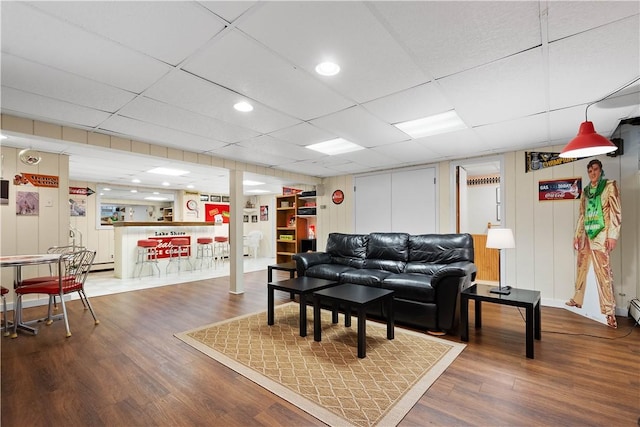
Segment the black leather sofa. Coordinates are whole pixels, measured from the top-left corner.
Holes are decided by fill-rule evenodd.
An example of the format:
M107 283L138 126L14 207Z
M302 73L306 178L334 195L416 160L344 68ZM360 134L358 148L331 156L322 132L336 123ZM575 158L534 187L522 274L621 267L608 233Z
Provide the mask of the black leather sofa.
M410 235L406 233L372 233L367 235L332 233L328 237L326 252L315 252L299 253L293 256L296 263L298 275L334 280L340 283L352 283L394 290L394 314L397 323L433 332L446 332L455 330L459 317L459 292L475 281L476 270L472 237L468 234L438 234ZM380 307L367 314L385 319L384 308Z

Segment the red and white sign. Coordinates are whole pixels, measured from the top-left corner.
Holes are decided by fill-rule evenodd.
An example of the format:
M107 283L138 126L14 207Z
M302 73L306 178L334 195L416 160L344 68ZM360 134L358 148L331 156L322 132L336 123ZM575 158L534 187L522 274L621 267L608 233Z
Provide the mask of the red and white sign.
M165 258L169 258L172 247L171 240L176 236L165 236L163 237L149 237L149 239L158 240L157 252L158 250L158 259ZM180 236L180 238L185 238L189 240L189 247L182 247L181 257L187 257L191 256L191 236Z

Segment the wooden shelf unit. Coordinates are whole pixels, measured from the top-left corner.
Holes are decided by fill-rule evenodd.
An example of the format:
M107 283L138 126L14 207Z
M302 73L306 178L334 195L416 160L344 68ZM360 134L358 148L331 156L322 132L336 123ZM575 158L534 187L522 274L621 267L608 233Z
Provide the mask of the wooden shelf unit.
M307 238L307 219L296 216L296 209L298 205L298 198L296 194L290 195L276 196L276 263L282 263L292 261L292 256L300 251L300 240Z

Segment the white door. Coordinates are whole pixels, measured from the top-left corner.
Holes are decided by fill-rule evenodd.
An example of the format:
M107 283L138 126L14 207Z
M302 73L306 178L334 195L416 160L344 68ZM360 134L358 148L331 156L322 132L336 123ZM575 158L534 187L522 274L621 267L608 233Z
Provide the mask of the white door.
M373 232L383 232L391 230L391 174L377 174L367 176L355 177L354 181L355 189L355 232L358 234L367 234Z

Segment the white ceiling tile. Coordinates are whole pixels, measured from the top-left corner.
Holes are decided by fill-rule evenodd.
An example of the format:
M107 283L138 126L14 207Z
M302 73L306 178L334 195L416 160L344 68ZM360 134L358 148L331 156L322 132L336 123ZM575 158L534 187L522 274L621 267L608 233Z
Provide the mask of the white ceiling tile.
M477 68L444 78L438 81L448 99L452 101L459 116L469 126L477 126L539 113L547 110L547 103L545 85L545 74L543 68L542 50L538 48Z
M539 45L541 40L538 2L530 1L500 2L456 1L447 2L441 1L417 2L403 2L401 7L395 2L374 2L374 6L392 29L402 43L409 49L420 66L436 78L446 76L503 58Z
M65 71L138 93L157 80L170 69L166 64L81 29L73 25L44 14L28 5L20 2L3 2L1 20L2 52L11 54Z
M120 116L113 116L107 120L100 126L100 130L111 133L130 135L141 141L152 142L159 142L159 145L175 148L183 149L195 152L205 152L222 147L227 144L222 142L179 131L158 125Z
M303 71L298 69L239 32L234 31L227 34L192 60L187 62L184 69L207 79L292 116L304 120L325 115L336 110L346 108L353 103L337 94Z
M427 83L416 87L363 104L363 107L376 116L388 122L393 124L405 121L412 120L444 112L453 109L453 105L445 98L437 83Z
M366 167L385 168L393 167L393 165L397 163L396 159L376 151L375 149L367 149L354 152L346 153L339 155L344 159L348 160L352 162Z
M246 0L240 1L225 1L218 0L214 1L199 1L198 3L205 7L224 19L228 22L232 22L234 21L257 3L257 1L250 1Z
M294 126L271 133L269 136L298 145L305 146L324 141L336 138L336 135L319 128L307 122L303 122Z
M517 119L481 126L475 127L474 130L484 143L487 148L495 150L504 149L510 146L531 146L538 145L549 142L549 130L548 117L547 112L535 115Z
M256 132L215 119L181 109L177 107L144 97L139 97L120 110L119 115L151 123L176 130L198 135L216 140L230 143L257 136Z
M489 150L487 146L472 129L469 129L416 139L417 143L422 144L427 148L434 151L440 155L451 158L454 157L468 155L472 152L475 153L483 153Z
M634 78L640 75L640 23L638 15L618 22L578 34L549 44L549 89L551 110L574 105L593 102L609 94Z
M548 40L552 41L557 40L595 28L640 13L640 2L636 1L551 1L547 3Z
M212 155L235 160L259 165L263 165L272 167L288 163L295 161L295 159L290 158L279 155L274 155L264 151L257 152L249 148L243 147L236 144L232 144L210 152Z
M74 24L92 33L101 35L108 39L173 65L177 65L224 28L222 21L212 14L202 13L202 8L194 2L174 1L151 2L147 1L128 1L124 2L112 1L85 2L71 1L60 1L52 2L43 1L31 4L47 13Z
M267 2L239 24L238 28L280 54L346 96L359 102L364 102L408 88L424 82L427 77L370 11L365 2ZM314 70L317 64L328 60L338 63L342 69L338 75L330 77L318 76Z
M272 155L281 156L296 160L305 160L316 159L322 156L322 154L295 144L279 140L270 136L263 135L252 139L240 142L237 145L259 152L264 152Z
M262 133L267 133L299 123L300 121L289 116L276 111L263 104L250 100L255 109L249 113L242 113L233 108L234 104L247 98L232 91L182 71L176 71L166 76L156 84L145 92L146 96L207 116Z
M375 117L361 107L353 107L318 119L312 120L311 124L315 125L332 133L364 147L372 147L405 140L409 138L405 133Z
M332 176L336 175L336 169L328 168L311 161L303 161L299 162L286 163L279 166L279 169L302 174L313 176L321 177Z
M108 85L84 78L7 54L2 56L2 85L39 95L64 101L82 106L93 108L107 112L115 112L134 98L135 94Z
M441 157L441 155L424 144L416 141L417 140L409 140L385 145L371 149L385 156L390 160L395 159L402 163L427 163L433 160Z
M27 114L36 117L41 120L70 125L77 125L86 128L94 127L98 125L109 117L109 113L91 109L74 104L17 90L12 88L2 87L1 102L3 112L14 111L18 117Z

